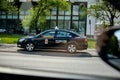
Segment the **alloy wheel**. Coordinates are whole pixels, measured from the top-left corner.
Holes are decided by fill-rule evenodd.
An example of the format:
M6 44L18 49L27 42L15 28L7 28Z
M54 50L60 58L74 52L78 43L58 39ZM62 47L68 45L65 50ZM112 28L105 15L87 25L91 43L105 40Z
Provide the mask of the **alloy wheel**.
M70 43L67 47L67 51L70 53L75 53L76 51L76 45L71 43L71 45Z
M32 43L27 43L26 46L26 50L29 51L33 51L34 49L34 44Z

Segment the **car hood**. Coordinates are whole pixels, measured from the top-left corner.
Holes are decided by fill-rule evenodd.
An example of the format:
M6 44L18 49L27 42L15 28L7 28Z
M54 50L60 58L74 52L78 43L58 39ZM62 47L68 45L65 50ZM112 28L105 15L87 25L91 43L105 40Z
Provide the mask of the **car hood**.
M21 38L22 39L30 39L35 37L33 36L28 36Z

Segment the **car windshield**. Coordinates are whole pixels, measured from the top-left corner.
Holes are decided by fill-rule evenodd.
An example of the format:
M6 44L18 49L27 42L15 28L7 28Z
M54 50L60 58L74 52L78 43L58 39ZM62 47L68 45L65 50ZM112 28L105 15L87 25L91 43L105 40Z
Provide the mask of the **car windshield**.
M120 73L109 66L101 60L97 52L96 47L96 43L100 35L105 31L115 26L119 26L120 24L120 10L113 5L111 1L109 4L109 0L0 0L0 69L0 73L5 71L1 70L3 68L7 71L5 72L14 73L23 73L32 75L43 76L58 77L57 73L64 74L65 73L65 77L72 78L70 75L80 76L81 75L112 77L115 77L120 78ZM24 71L26 70L33 70L33 75L31 72L25 73ZM115 34L120 41L120 34L115 33ZM20 69L21 71L18 70L18 72L13 70L14 69ZM27 37L31 35L35 37ZM62 74L61 78L65 78ZM67 77L66 75L67 73L68 75ZM48 74L43 74L46 73Z

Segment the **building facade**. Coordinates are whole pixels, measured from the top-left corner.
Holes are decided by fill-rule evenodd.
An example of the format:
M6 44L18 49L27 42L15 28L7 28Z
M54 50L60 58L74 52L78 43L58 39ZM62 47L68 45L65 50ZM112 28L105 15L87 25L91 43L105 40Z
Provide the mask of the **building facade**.
M46 25L50 28L57 26L62 29L68 29L73 30L81 34L85 34L86 32L86 25L87 17L82 17L82 12L83 14L82 7L85 6L87 7L87 2L75 2L70 4L72 4L70 7L70 11L69 12L67 11L58 11L60 10L56 8L52 9L51 13L52 15L53 16L49 16L47 19L47 24L49 25Z
M70 11L59 11L59 9L58 8L54 8L51 10L51 14L53 15L47 17L47 20L45 24L46 24L44 28L44 30L54 28L56 26L57 26L62 29L68 29L73 30L83 35L93 35L94 33L95 23L95 19L91 17L85 16L83 18L82 14L84 13L84 10L82 10L82 7L86 7L88 8L91 4L95 4L96 2L96 0L67 0L65 1L71 2ZM0 12L0 28L6 28L7 30L11 30L11 29L16 33L20 32L22 29L21 21L25 18L25 16L29 14L28 10L35 5L37 0L9 0L10 2L14 1L16 6L18 7L19 11L19 13L17 14L12 14L14 13L7 14L1 11Z

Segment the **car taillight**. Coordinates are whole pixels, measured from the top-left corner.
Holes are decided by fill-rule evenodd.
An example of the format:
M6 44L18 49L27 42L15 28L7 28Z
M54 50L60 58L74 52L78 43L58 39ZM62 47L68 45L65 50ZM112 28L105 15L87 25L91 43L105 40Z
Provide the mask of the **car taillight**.
M84 38L84 42L87 42L87 38Z

